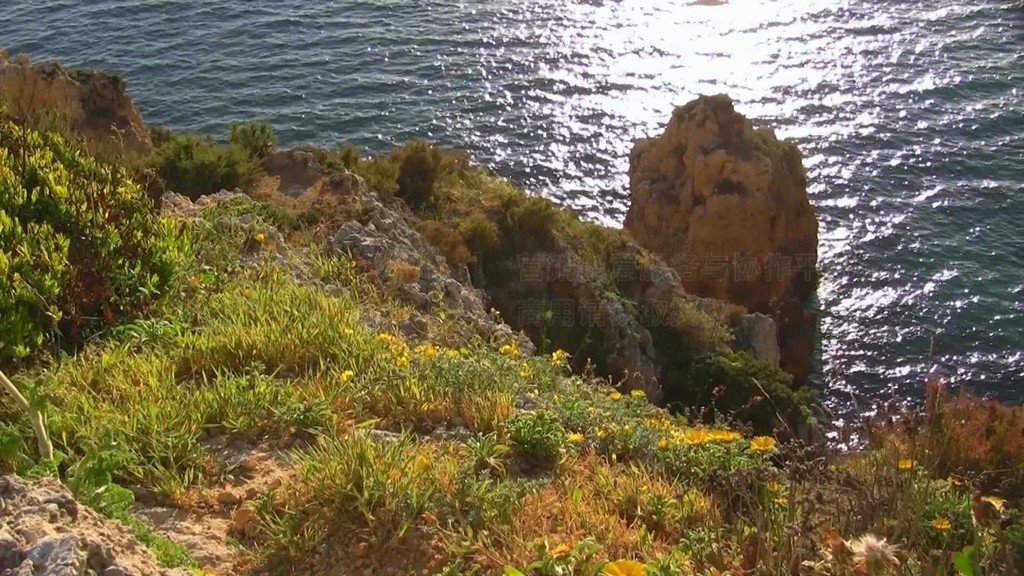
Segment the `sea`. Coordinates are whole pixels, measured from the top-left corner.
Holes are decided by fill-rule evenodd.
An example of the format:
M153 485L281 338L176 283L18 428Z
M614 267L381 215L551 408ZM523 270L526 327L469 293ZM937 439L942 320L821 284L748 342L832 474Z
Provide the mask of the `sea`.
M837 423L854 422L882 403L918 403L927 377L1014 404L1024 399L1024 24L1024 3L1018 0L204 0L4 0L0 9L0 46L41 59L120 72L148 124L224 136L231 120L266 119L286 145L351 143L377 153L409 139L424 137L469 151L475 159L530 191L553 199L598 222L620 227L628 206L628 155L634 139L659 133L675 107L701 94L728 93L742 113L799 144L809 174L811 199L820 221L820 357L815 379Z

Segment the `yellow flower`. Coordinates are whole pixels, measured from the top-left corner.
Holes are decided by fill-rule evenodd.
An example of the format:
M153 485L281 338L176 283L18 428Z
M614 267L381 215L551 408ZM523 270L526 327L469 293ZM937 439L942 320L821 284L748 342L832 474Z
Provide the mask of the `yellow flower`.
M766 436L757 436L750 441L750 446L752 450L759 452L770 452L774 450L776 446L776 442L774 438Z
M340 377L341 383L345 383L351 380L355 375L354 371L350 370L345 370Z
M584 435L580 433L570 433L567 438L570 443L575 444L580 444L584 439Z
M348 337L353 335L354 331L350 328L344 328L342 332L344 336Z
M694 428L685 430L678 434L683 443L692 445L695 444L701 444L710 441L711 439L707 431L703 429Z
M551 354L550 360L552 365L560 366L564 364L568 358L568 353L563 350L557 350Z
M788 498L784 496L779 496L774 499L775 502L781 505L787 505L788 503Z
M596 432L596 436L599 438L603 438L607 435L604 429L599 428Z
M636 398L641 398L645 397L645 392L639 389L635 389L630 391L630 396Z
M742 439L742 435L738 432L727 430L711 430L708 434L710 441L731 442Z
M530 366L524 362L520 366L518 373L521 378L530 378L533 376L533 372Z
M401 368L406 368L410 365L410 361L406 356L402 355L396 359L396 364Z
M515 356L519 353L517 346L513 344L505 344L500 347L499 351L502 355L510 357Z
M782 489L782 484L778 482L774 481L766 482L766 486L768 490L774 493L779 493Z
M622 394L616 391L613 391L613 392L609 394L609 398L613 400L619 400L623 398Z
M432 343L427 343L419 346L417 352L427 358L432 358L438 355L437 350Z
M631 560L619 560L605 565L601 572L602 576L646 576L646 569L644 565L638 562Z
M395 339L393 336L387 333L380 333L377 337L378 342L384 344L388 344L392 343Z
M951 522L948 518L944 517L937 517L931 522L931 526L935 529L941 531L947 531L951 529Z
M657 444L660 449L664 450L668 449L669 445L669 440L663 437L661 438L660 438Z
M571 550L569 546L563 543L557 546L550 551L550 555L555 558L559 557L564 556L570 552Z
M916 461L912 459L908 458L901 458L898 462L898 468L901 470L909 470L913 469L916 465Z
M995 496L982 496L980 501L986 502L990 504L995 507L998 511L1002 511L1005 506L1005 500L999 497Z
M254 237L255 241L259 243L263 243L265 239L264 233L260 232L256 233Z

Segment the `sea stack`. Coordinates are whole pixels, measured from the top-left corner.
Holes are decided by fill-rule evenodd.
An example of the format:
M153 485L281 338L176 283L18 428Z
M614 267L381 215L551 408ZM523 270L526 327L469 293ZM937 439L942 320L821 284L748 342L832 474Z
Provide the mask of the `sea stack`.
M728 301L771 316L777 324L782 368L794 377L794 386L807 382L815 345L816 316L809 307L816 287L817 221L807 195L807 180L799 150L792 142L779 140L769 128L755 128L751 121L735 111L732 100L725 95L702 96L675 110L664 132L659 137L637 140L631 152L629 173L631 202L624 225L642 246L660 255L679 272L684 289L696 295Z

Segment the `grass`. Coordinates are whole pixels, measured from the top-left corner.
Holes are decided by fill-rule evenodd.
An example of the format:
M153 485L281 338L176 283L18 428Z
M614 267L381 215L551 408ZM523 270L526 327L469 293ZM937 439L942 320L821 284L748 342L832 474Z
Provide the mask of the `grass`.
M987 408L986 459L969 459L970 451L948 436L965 431L962 417L981 418L969 400L935 396L926 427L915 430L876 429L878 441L862 453L840 454L793 445L739 427L714 410L697 415L657 408L639 391L623 392L578 369L579 358L562 351L569 335L554 335L544 353L528 357L511 342L484 342L457 327L459 316L438 316L439 328L416 340L386 328L410 315L349 258L333 253L285 209L238 198L175 219L189 268L172 295L141 319L111 327L73 357L58 358L17 374L13 380L44 406L59 462L55 469L87 503L130 525L166 566L195 566L183 548L157 536L125 512L132 498L129 486L165 504L198 510L205 492L217 488L230 467L211 437L270 447L287 438L289 469L280 482L245 500L257 519L240 543L240 564L219 568L223 573L568 574L759 574L1000 574L1018 570L1024 538L1017 495L999 484L1021 445L1017 416ZM445 233L476 230L464 239L491 279L498 270L495 261L523 251L580 239L579 259L607 267L619 235L571 222L565 213L520 197L504 183L465 167L456 186L447 163L428 190L472 207L473 226L446 225ZM676 310L671 332L655 338L681 338L698 351L705 372L725 389L738 373L762 379L756 365L723 351L723 311L708 311L688 302ZM0 446L5 467L25 474L34 464L30 426L7 404ZM629 302L637 290L630 282L607 276L601 286ZM266 239L280 231L291 246L279 254ZM372 171L375 160L349 156L345 165ZM367 312L376 312L385 321L366 323ZM966 482L950 473L974 474ZM528 241L515 235L533 229Z

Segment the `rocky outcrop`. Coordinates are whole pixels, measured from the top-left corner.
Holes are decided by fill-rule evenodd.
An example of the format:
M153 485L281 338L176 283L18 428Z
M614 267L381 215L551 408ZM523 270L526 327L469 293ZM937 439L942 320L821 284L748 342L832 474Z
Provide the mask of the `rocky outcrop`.
M791 142L779 141L769 129L755 128L749 120L736 112L728 96L703 96L677 109L660 137L636 141L630 157L631 204L624 225L643 247L663 256L679 273L684 287L693 294L732 302L773 317L778 325L782 368L793 375L797 385L806 382L814 347L816 318L807 308L816 286L817 222L806 192L807 182L799 151Z
M186 570L169 570L158 565L151 552L137 540L131 530L119 522L107 519L85 506L78 503L68 489L55 479L46 478L30 482L14 476L3 476L0 482L0 573L15 575L77 576L89 573L107 576L184 576L190 573Z
M760 313L743 315L739 320L735 329L736 345L738 349L751 351L755 357L775 366L780 366L780 355L777 330L775 323L770 317Z
M10 59L5 52L0 51L0 97L7 102L6 113L22 119L39 111L50 110L67 120L73 128L85 135L89 144L102 146L121 145L127 150L146 154L152 147L150 137L138 111L126 91L124 80L118 75L100 71L67 69L54 62L32 63L23 54Z

